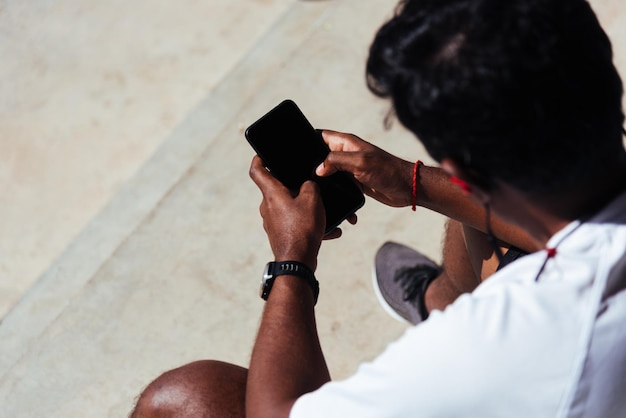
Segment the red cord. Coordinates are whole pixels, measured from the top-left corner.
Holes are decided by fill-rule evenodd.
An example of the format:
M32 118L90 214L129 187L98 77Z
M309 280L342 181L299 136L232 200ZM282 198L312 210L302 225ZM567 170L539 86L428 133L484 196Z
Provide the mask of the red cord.
M412 190L412 211L416 211L417 203L417 180L419 169L419 167L423 164L421 160L417 160L415 163L413 171Z
M468 195L472 193L474 191L473 190L469 184L463 180L460 179L454 176L452 176L448 179L454 184L455 184L461 188L464 193L464 194Z

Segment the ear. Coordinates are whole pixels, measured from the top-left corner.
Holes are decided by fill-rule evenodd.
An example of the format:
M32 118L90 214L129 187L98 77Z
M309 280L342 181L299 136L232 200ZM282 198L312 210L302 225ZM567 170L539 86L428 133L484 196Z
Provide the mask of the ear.
M452 178L456 178L470 185L469 190L464 190L482 203L488 203L490 200L490 195L488 191L478 185L476 181L474 181L471 175L456 161L450 158L444 158L441 162L441 168Z

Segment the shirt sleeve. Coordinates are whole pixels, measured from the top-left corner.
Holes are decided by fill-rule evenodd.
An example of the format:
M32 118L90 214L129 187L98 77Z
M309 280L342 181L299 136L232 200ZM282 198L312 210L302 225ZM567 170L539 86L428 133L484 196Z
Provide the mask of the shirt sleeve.
M464 295L443 312L434 311L427 321L406 331L402 337L393 343L374 361L361 365L355 374L346 380L328 383L316 391L305 395L298 399L291 411L291 418L320 417L402 417L413 416L426 417L545 416L546 411L555 412L566 383L562 377L570 375L578 333L574 320L560 325L557 317L567 313L569 302L561 303L563 313L534 295L525 294L533 290L513 289L509 287L483 293L482 297ZM544 296L547 302L551 297L568 297L548 291ZM550 356L544 355L547 346Z

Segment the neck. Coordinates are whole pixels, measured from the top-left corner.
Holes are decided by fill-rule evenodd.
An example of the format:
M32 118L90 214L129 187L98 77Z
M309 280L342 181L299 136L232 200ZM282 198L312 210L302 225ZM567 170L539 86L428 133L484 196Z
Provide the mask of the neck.
M505 184L500 184L497 192L491 196L492 208L502 217L526 230L536 242L539 247L545 247L549 239L557 232L574 220L583 219L596 213L604 207L626 189L626 162L624 158L614 169L604 173L601 178L591 181L567 191L550 195L530 195Z

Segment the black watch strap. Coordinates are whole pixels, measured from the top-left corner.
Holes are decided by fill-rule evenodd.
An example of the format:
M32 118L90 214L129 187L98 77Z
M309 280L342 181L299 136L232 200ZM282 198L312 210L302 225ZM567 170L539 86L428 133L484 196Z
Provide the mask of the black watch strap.
M304 279L312 288L314 295L314 303L317 303L319 292L319 283L316 279L313 272L304 264L296 261L281 261L277 262L270 262L266 265L262 280L260 295L262 299L267 300L275 279L277 277L281 275L292 275Z

